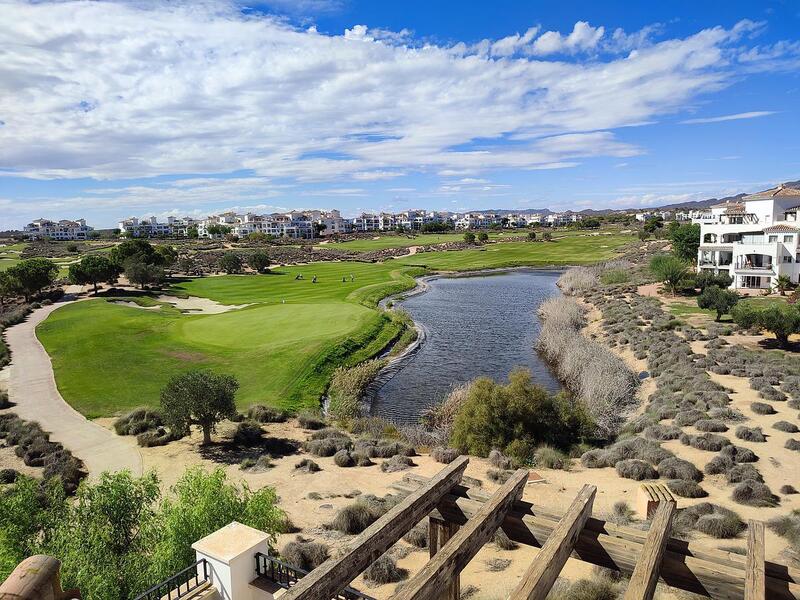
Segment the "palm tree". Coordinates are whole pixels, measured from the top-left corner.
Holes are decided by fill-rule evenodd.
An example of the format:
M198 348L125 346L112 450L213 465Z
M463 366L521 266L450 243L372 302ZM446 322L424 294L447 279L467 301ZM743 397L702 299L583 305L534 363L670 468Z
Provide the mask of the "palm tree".
M779 275L776 282L775 287L780 293L781 296L785 296L785 292L791 287L791 280L789 276L784 274L785 275Z

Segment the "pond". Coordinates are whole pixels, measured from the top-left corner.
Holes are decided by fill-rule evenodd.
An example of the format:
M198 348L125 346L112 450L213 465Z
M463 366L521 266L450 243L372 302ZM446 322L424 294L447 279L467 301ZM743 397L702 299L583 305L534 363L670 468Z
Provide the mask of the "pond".
M560 390L559 382L535 351L534 346L539 334L540 326L537 309L544 300L560 293L555 284L561 272L528 269L464 277L440 277L428 279L428 290L397 303L409 313L425 333L424 343L404 360L393 376L372 395L371 413L401 423L415 423L424 409L444 398L454 386L484 375L503 382L514 367L521 366L530 370L535 382L552 391Z

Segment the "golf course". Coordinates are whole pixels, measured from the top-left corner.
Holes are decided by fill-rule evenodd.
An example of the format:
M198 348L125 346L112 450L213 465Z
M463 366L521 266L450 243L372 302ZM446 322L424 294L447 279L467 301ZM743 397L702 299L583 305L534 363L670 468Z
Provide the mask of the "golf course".
M156 295L89 299L71 303L53 312L37 329L37 335L51 357L58 389L67 402L89 418L113 415L140 406L157 406L161 389L172 375L194 368L206 368L235 375L241 385L236 398L241 409L259 402L291 410L317 407L335 367L353 365L379 354L401 335L406 325L376 306L382 297L414 288L414 278L433 271L464 271L503 267L584 264L615 257L622 246L633 240L630 235L566 236L551 242L507 242L487 245L471 250L422 253L381 263L357 262L326 262L275 268L267 275L227 275L175 280L168 292L180 298L203 298L231 308L226 312L199 314L160 301Z

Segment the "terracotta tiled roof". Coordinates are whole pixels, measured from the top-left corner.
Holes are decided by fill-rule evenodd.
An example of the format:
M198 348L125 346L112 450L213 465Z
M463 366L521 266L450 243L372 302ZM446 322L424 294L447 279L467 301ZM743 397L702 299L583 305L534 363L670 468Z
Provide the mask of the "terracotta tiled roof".
M723 213L730 215L741 215L745 214L745 204L730 204Z
M752 200L767 199L777 197L796 197L800 198L800 189L779 185L779 186L760 192L750 195L744 197L743 200Z
M798 228L783 224L779 224L764 228L764 233L796 233L799 231Z

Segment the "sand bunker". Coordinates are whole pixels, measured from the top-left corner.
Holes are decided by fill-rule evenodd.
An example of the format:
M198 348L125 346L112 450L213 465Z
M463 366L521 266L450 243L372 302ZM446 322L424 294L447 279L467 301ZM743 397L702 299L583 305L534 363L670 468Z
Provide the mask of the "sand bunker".
M174 296L160 295L157 299L158 301L170 304L183 311L187 311L200 314L218 314L247 307L252 305L252 303L239 305L224 305L210 299L192 296L185 298L179 298Z

